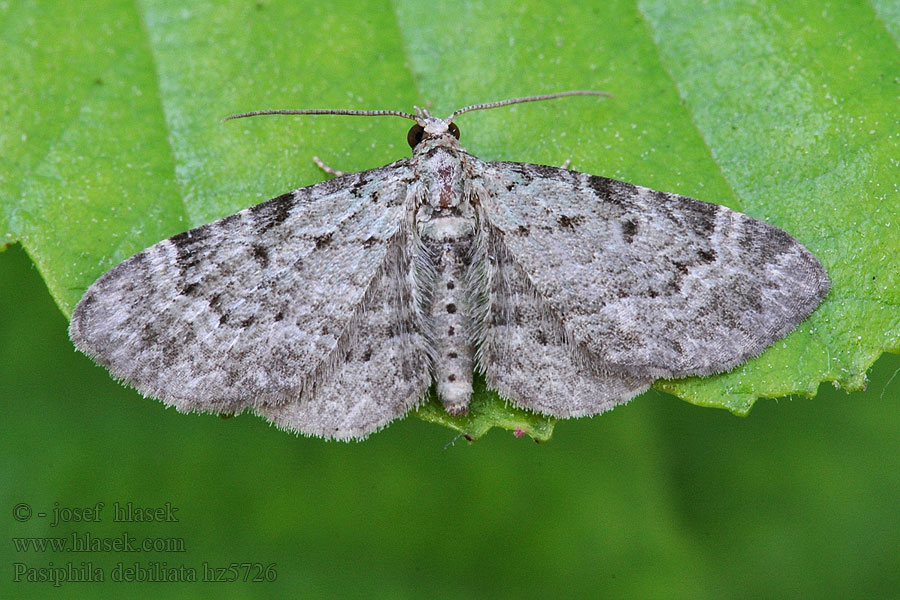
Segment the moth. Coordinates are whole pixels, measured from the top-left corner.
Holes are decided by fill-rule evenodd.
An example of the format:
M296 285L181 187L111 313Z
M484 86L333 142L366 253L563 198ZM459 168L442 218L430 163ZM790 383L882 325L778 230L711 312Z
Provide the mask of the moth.
M349 174L301 188L155 244L112 268L89 287L73 312L69 333L76 347L140 392L183 410L233 414L248 409L289 431L344 440L364 437L418 406L433 385L447 413L467 413L475 369L483 373L488 386L519 407L560 418L594 415L625 402L647 389L655 379L722 373L752 357L792 330L818 306L830 288L824 268L808 250L781 229L724 207L607 178L544 165L483 161L462 149L455 119L466 112L565 96L608 94L590 91L574 91L467 106L441 120L427 111L279 110L240 114L337 114L398 116L415 121L408 135L412 156L373 170Z

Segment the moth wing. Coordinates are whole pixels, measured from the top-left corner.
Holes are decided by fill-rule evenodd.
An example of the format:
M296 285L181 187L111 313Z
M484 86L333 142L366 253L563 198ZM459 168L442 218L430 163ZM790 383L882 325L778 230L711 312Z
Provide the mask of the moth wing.
M547 166L504 162L482 163L480 200L484 216L546 307L562 324L567 335L590 355L595 368L651 378L709 374L725 371L751 357L791 331L818 306L830 287L826 273L813 254L782 230L724 207L596 176Z
M591 357L569 340L562 322L550 312L522 268L514 261L498 236L492 234L486 242L487 254L493 259L488 292L489 304L486 308L487 324L482 333L476 358L480 370L484 372L488 386L521 407L560 418L576 417L597 414L626 401L647 389L653 381L652 377L609 372L592 364Z
M372 289L385 269L400 230L410 170L408 159L378 169L349 175L305 187L160 242L117 265L91 285L74 310L69 333L77 348L145 395L156 397L183 410L237 412L248 406L274 406L307 397L318 381L330 375L328 367L353 335Z
M358 312L353 335L332 354L332 364L325 366L328 374L306 390L304 395L280 404L265 404L255 409L256 413L270 420L282 429L329 438L348 439L364 437L409 411L424 397L431 383L431 369L427 339L412 310L414 305L409 290L403 285L411 276L412 263L402 244L392 244L381 270L374 280Z

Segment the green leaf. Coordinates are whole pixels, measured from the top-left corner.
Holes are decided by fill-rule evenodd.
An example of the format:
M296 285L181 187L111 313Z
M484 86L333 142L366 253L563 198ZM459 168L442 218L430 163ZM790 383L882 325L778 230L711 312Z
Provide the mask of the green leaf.
M453 417L446 412L433 390L426 402L415 411L416 415L422 419L448 427L457 431L470 442L480 438L492 428L497 427L513 431L516 437L527 435L537 442L547 441L551 438L556 419L523 410L500 397L497 393L487 389L483 376L476 376L473 385L474 393L467 415Z
M327 117L267 118L222 124L223 115L250 109L298 107L391 108L405 110L424 102L440 115L469 103L568 89L603 89L616 95L613 99L576 98L468 114L460 119L464 145L480 158L556 164L570 158L577 169L723 204L784 228L814 252L828 269L834 287L823 305L798 330L754 360L722 376L658 382L656 387L695 403L746 413L758 397L814 393L822 380L853 390L864 387L866 370L882 352L900 350L900 275L896 266L900 204L897 182L900 11L888 0L821 6L764 2L727 4L660 1L585 3L495 2L491 3L339 2L325 5L283 2L196 2L183 6L158 0L128 2L93 0L81 3L18 2L0 4L0 102L4 124L0 137L0 223L6 243L22 241L64 313L69 314L86 286L109 267L155 241L322 178L309 159L314 154L343 171L373 168L407 155L404 120ZM506 404L481 391L477 403L485 412L460 422L427 407L418 414L477 436L493 423L548 435L553 423L525 413L505 417Z

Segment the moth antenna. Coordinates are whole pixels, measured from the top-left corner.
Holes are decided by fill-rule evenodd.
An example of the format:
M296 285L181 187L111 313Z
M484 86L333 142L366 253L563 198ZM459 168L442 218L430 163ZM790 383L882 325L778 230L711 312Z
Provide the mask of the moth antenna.
M541 95L522 97L499 101L472 105L461 108L453 112L445 121L449 123L456 117L467 112L504 106L520 103L546 100L570 96L584 96L588 95L597 96L613 97L612 94L603 91L585 90L572 90L563 92Z
M224 118L223 121L262 115L273 115L277 114L294 115L317 115L321 114L342 115L369 116L397 116L413 120L418 122L420 120L416 116L402 111L386 110L360 110L338 109L281 109L279 110L264 110L254 111L230 115Z

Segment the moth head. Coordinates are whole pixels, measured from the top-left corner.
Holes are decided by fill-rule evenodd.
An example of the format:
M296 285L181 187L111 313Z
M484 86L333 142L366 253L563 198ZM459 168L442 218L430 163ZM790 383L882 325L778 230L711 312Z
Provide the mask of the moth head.
M448 123L440 119L431 117L423 124L418 122L409 129L407 136L407 140L410 148L415 149L423 139L437 137L448 132L459 141L460 137L460 131L457 125L452 122Z

